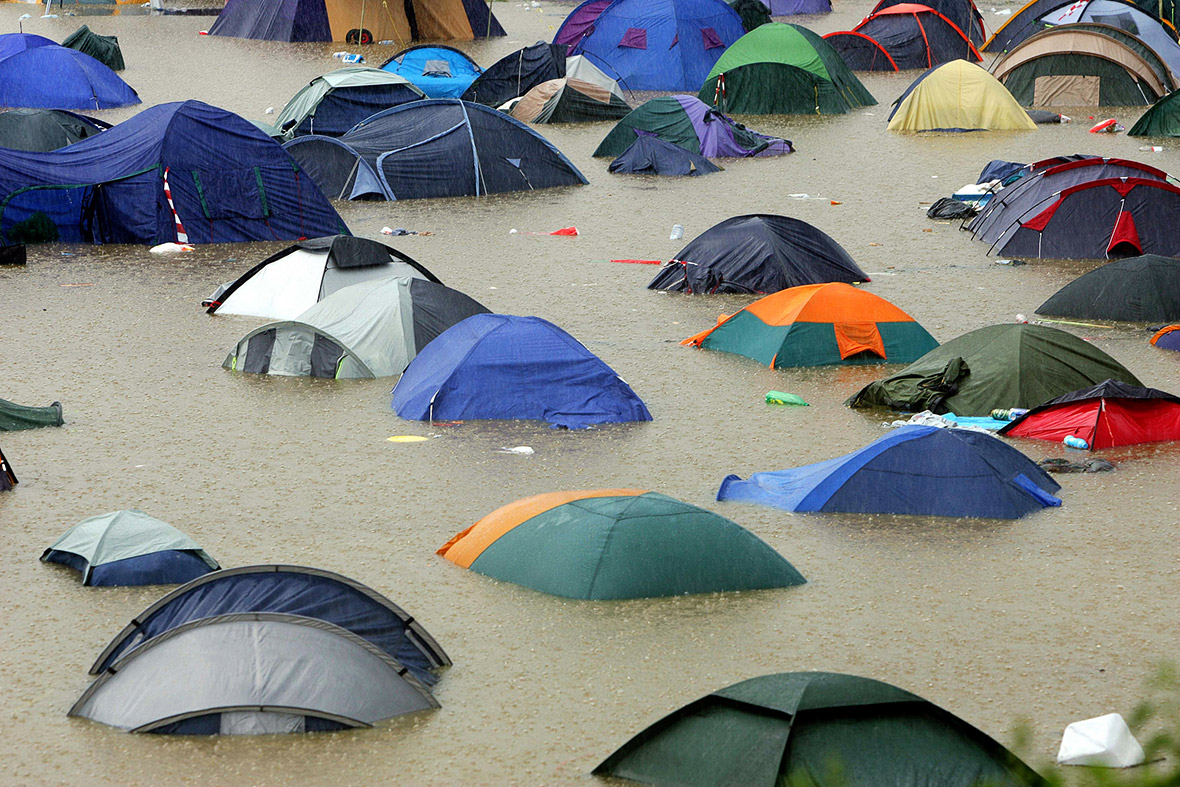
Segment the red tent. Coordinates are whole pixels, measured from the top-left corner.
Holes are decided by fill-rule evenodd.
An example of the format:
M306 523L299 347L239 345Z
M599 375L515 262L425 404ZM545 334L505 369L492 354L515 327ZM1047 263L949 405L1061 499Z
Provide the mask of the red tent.
M1002 428L999 433L1009 437L1021 437L1061 442L1067 436L1073 435L1086 441L1093 450L1151 442L1180 440L1180 397L1155 389L1129 385L1115 380L1107 380L1094 386L1065 394L1031 410L1025 415Z

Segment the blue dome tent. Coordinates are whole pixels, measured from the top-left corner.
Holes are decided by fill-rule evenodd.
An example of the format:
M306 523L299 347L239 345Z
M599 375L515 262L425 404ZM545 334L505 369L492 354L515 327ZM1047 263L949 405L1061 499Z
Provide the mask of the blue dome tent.
M329 197L343 199L374 197L392 200L483 195L588 183L574 165L549 142L520 121L483 105L452 99L426 99L408 103L377 113L337 139L312 134L291 140L283 146Z
M556 43L569 43L569 55L589 54L608 65L624 88L633 91L697 91L722 52L745 34L740 16L722 0L615 0L609 4L585 3L573 11L553 38Z
M572 336L546 320L534 317L487 314L472 316L442 332L415 357L393 390L392 407L400 417L413 420L492 419L535 419L570 428L581 428L598 423L652 420L649 411L624 380Z
M419 622L383 595L356 580L325 570L291 565L269 564L229 569L202 576L160 598L131 621L103 650L89 672L98 675L127 653L161 635L199 619L242 613L276 613L296 615L332 623L358 636L399 661L421 682L430 686L438 680L433 671L453 662Z
M40 36L14 33L0 35L0 106L60 109L107 109L141 103L137 93L108 67L94 58L77 50L60 46Z
M896 429L859 450L841 457L783 471L757 473L744 481L734 474L723 480L717 499L756 503L799 512L879 513L1016 519L1045 507L1061 505L1054 495L1061 487L1025 455L993 436L981 432L925 426L907 426Z
M429 98L458 98L469 88L471 84L483 71L468 55L452 47L434 44L412 46L394 55L381 66L382 70L392 72L412 82Z
M172 241L195 243L289 240L348 232L341 219L314 183L281 147L253 124L228 111L195 100L154 106L94 137L50 153L0 151L0 244L21 242L122 243L157 244Z

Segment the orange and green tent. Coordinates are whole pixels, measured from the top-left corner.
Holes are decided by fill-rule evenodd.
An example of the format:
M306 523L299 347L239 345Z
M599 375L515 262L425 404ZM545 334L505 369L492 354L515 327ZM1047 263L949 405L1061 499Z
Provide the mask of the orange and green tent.
M938 342L908 314L885 299L847 284L838 282L792 287L764 297L732 315L722 315L715 327L684 340L682 344L743 355L775 368L836 364L909 363L938 346Z
M727 518L662 494L634 489L602 489L547 493L519 500L497 509L451 539L437 553L457 564L486 575L562 597L596 600L623 599L785 587L806 583L802 575L769 545Z

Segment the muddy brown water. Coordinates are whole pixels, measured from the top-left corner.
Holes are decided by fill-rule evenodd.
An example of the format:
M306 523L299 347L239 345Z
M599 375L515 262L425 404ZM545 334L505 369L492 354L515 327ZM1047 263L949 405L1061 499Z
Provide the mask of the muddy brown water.
M843 117L749 117L751 127L792 139L799 152L779 158L725 162L726 171L700 180L619 177L590 155L610 124L542 127L591 181L587 187L474 199L337 205L354 233L374 237L383 225L433 233L396 239L395 244L497 312L539 315L559 323L615 368L648 403L655 422L570 433L526 423L471 423L443 428L399 420L388 407L392 379L346 382L259 378L222 370L225 352L259 320L205 315L200 299L284 244L219 245L171 259L137 247L38 247L24 269L0 269L0 396L24 403L64 402L67 426L3 435L2 445L23 483L0 498L1 717L6 739L0 781L7 783L187 784L594 784L587 772L633 733L686 701L738 680L775 671L822 669L869 675L914 690L1009 744L1021 718L1031 723L1033 763L1048 761L1067 722L1112 711L1131 712L1157 662L1178 655L1177 444L1110 450L1114 474L1062 477L1064 505L1015 522L802 514L713 501L721 478L817 461L855 449L882 433L883 414L849 411L844 397L894 366L771 371L743 358L683 348L677 342L749 300L656 294L643 288L656 268L609 262L621 258L667 259L684 244L667 239L674 222L686 226L686 240L729 215L774 211L809 221L835 237L874 278L867 288L906 309L940 340L1033 311L1048 295L1098 262L1037 261L1022 267L999 266L965 232L925 219L926 204L971 181L991 158L1026 161L1074 151L1127 156L1180 172L1176 142L1160 153L1139 153L1140 139L1087 133L1093 111L1075 110L1080 122L1026 133L902 136L884 131L887 108L917 74L866 76L879 105ZM236 739L135 736L64 714L89 681L85 671L105 642L164 588L85 589L70 572L36 560L61 532L87 516L126 507L139 507L190 533L226 566L275 561L324 567L368 583L417 616L455 659L435 690L443 709L349 733ZM561 600L465 571L433 554L451 535L503 503L548 490L643 486L719 511L766 539L809 578L810 585L788 590L604 603ZM122 74L149 105L195 97L262 121L313 76L335 68L334 45L295 45L198 37L209 17L87 16L96 32L119 35L129 68ZM1149 347L1143 325L1071 329L1119 359L1149 385L1179 391L1180 356ZM484 64L554 31L570 5L496 3L510 37L463 47ZM836 14L801 20L824 33L853 26L871 5L838 1ZM82 19L26 20L24 29L60 40ZM761 402L770 388L802 394L810 408L775 408ZM1 4L0 31L14 31L28 4ZM1033 458L1064 454L1056 444L1021 442ZM570 225L581 230L577 238L528 235ZM430 435L426 443L389 443L401 434ZM518 444L535 448L531 457L496 452ZM373 47L368 59L379 64L394 48ZM135 108L100 114L113 122L134 115ZM1128 127L1140 110L1112 111ZM1004 20L983 4L989 29Z

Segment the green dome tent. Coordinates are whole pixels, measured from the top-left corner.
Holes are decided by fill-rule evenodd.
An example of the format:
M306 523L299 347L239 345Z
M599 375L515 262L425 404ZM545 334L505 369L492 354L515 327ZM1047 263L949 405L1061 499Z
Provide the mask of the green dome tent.
M59 401L45 407L33 407L20 405L0 398L0 431L15 431L50 426L60 426L64 423L62 415L62 407Z
M1180 89L1161 98L1148 108L1127 133L1128 136L1157 137L1175 137L1180 136Z
M761 26L743 36L725 51L711 70L697 97L706 103L714 105L724 112L738 114L844 114L857 107L873 105L878 103L847 66L839 54L821 36L799 25L780 23L774 23Z
M86 25L82 25L79 29L62 41L61 46L77 50L94 58L114 71L124 70L125 64L120 45L116 36L106 36L95 33Z
M1032 408L1056 397L1112 378L1141 387L1136 377L1108 354L1077 337L1059 329L1029 324L1003 324L984 327L960 336L940 346L892 376L872 382L845 402L852 407L878 406L910 412L930 410L936 413L952 412L961 416L986 416L995 408Z
M752 787L843 787L847 785L938 785L942 787L1016 787L1045 784L1044 780L999 743L949 712L913 694L877 680L829 672L789 672L758 677L726 687L680 708L636 735L601 763L593 773L660 785L748 785Z

